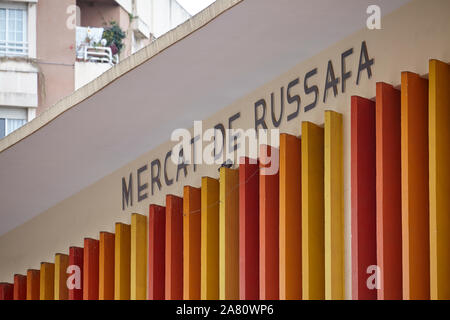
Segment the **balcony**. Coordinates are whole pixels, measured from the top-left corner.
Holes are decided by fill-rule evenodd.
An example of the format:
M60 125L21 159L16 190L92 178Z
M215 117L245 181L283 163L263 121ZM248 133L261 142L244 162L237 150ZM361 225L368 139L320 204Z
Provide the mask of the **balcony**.
M111 65L115 65L119 62L119 58L117 52L113 52L113 48L109 47L106 47L106 40L102 38L104 30L104 28L78 27L76 29L77 61L91 62L96 63L107 63Z
M76 32L76 51L75 74L75 89L78 89L90 82L119 62L119 56L114 47L106 47L106 39L103 39L104 28L82 27L77 27Z

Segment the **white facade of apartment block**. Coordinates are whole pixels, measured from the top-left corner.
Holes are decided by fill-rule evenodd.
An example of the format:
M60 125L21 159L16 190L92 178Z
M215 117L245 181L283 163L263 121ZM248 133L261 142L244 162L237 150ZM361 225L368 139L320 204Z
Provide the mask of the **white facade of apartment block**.
M0 138L7 135L35 117L36 111L38 104L38 68L34 63L28 62L23 62L21 58L28 58L32 59L36 58L36 0L29 1L0 1Z

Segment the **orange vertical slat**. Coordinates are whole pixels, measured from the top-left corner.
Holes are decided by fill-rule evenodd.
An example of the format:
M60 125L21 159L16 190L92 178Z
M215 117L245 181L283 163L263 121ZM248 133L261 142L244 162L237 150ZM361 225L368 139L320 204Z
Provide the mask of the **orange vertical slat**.
M107 232L100 232L99 249L99 300L114 300L114 294L115 260L115 234Z
M201 211L201 189L189 186L185 186L183 196L183 282L183 292L184 290L183 298L186 300L200 300L201 294Z
M280 134L280 160L279 187L280 191L279 200L279 233L280 241L279 245L280 263L280 299L294 300L302 298L302 274L301 211L301 140L294 136L286 134Z
M115 270L114 290L115 300L130 300L131 292L131 226L127 224L120 223L116 223L115 228L115 256L114 260L115 264Z
M402 208L402 247L403 299L430 299L429 221L428 144L428 80L410 72L403 72L401 82L401 134Z
M26 299L29 300L39 300L40 298L40 271L38 270L33 270L31 269L27 271L27 290Z

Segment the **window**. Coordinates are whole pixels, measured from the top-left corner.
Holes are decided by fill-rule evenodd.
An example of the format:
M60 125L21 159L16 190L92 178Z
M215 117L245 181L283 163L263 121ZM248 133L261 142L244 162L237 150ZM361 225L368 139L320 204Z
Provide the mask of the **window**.
M26 123L26 120L22 119L14 119L0 118L0 139L8 135L22 126Z
M0 56L20 56L27 55L28 51L27 34L27 10L25 5L15 4L0 3Z

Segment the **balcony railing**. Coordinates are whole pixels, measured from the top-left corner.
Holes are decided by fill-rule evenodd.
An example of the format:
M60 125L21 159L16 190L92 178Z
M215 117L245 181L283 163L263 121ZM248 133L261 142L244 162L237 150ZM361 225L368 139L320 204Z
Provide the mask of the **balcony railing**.
M119 59L118 55L113 55L110 47L99 47L87 46L83 46L82 49L82 60L88 62L108 63L112 65L119 63Z
M0 41L0 56L27 56L28 54L28 43L26 42L3 41L2 41Z

